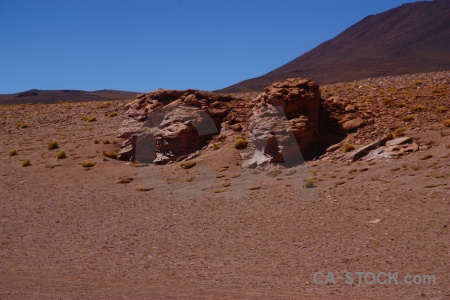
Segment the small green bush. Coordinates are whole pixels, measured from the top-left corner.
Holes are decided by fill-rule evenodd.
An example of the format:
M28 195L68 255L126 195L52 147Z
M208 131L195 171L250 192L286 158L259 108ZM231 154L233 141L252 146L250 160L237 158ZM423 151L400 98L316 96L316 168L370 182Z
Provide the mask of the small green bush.
M57 142L56 140L52 140L48 145L48 150L53 150L58 148L59 147Z

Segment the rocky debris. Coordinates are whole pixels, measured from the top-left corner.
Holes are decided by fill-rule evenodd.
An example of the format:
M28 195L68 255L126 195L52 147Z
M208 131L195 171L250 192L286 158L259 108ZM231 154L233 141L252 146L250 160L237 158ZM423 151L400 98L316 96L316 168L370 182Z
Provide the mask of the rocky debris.
M367 155L373 150L378 148L384 145L392 139L392 135L388 135L388 136L382 138L368 145L354 151L350 154L349 159L349 160L353 162L358 160Z
M303 162L302 154L313 150L318 137L320 103L321 97L317 83L308 79L292 78L271 85L262 93L254 99L254 105L248 128L250 135L250 141L253 146L249 152L245 153L243 165L253 167L271 163L283 163L295 165Z
M240 124L249 120L245 113L251 110L247 103L235 103L239 101L232 97L199 90L187 90L183 91L173 90L157 90L149 93L138 95L135 100L126 105L127 115L119 132L119 137L125 138L118 155L121 160L137 160L141 162L152 162L164 164L174 161L178 161L198 155L198 150L202 149L215 134L239 131L244 127Z
M387 136L371 144L361 148L354 151L348 156L348 160L353 162L362 159L368 161L383 159L387 159L396 158L419 150L418 144L414 143L412 139L408 137L404 137L395 139L392 139L392 136Z

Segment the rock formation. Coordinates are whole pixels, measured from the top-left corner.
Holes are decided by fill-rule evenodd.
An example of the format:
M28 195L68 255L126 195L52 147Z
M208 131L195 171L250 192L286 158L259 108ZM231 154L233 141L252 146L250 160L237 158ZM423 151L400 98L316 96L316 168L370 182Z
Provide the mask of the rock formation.
M267 163L275 163L298 164L303 162L303 158L302 154L314 150L318 137L320 102L320 92L317 83L308 79L291 78L280 82L275 83L265 89L265 91L257 96L254 100L253 112L248 129L250 133L250 141L254 146L250 155L247 154L247 159L244 164L248 166L255 166Z
M142 94L126 106L127 110L127 116L118 136L125 139L119 152L119 158L123 160L136 160L143 162L167 163L173 161L179 161L193 156L199 150L206 145L211 137L227 130L234 131L239 131L243 128L235 124L245 120L240 109L233 111L233 106L243 107L236 103L232 103L233 97L203 91L191 90L180 91L176 90L157 90L146 94Z

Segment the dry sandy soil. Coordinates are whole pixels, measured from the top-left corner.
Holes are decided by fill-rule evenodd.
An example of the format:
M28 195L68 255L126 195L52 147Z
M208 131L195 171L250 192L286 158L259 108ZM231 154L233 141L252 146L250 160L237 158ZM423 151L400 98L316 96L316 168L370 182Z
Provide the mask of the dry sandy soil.
M406 134L419 143L431 145L399 159L349 163L341 159L315 160L293 170L282 170L281 174L244 170L235 163L240 151L233 148L233 139L222 140L219 150L205 149L197 160L197 165L190 169L181 169L179 163L163 166L139 166L103 157L103 152L117 148L113 142L123 119L125 101L118 101L98 108L98 102L0 106L0 166L0 298L5 299L418 299L450 299L449 253L450 163L450 128L433 119L424 125L407 126ZM337 276L358 272L398 272L399 282L406 275L436 275L436 284L410 285L357 284L357 274L353 285L337 279L335 284L318 285L314 281L314 272L333 273ZM313 177L315 188L303 189L303 179ZM53 139L58 141L59 149L48 150L47 145ZM85 160L96 163L91 169L80 166ZM67 159L56 159L55 154L64 149ZM134 178L130 183L118 184L121 177ZM82 116L96 116L96 122L81 120ZM30 158L31 165L22 168L21 161ZM11 149L17 149L17 155L8 156ZM448 111L437 118L449 119ZM104 115L117 111L118 117ZM337 88L325 87L328 92Z

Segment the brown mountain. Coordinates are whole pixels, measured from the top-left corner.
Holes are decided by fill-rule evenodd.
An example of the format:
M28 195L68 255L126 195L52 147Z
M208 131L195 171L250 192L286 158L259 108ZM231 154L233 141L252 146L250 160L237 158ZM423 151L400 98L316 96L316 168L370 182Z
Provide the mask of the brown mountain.
M306 77L314 79L320 84L325 84L349 81L372 77L413 73L450 70L450 0L436 0L431 2L419 2L403 5L380 14L369 16L349 28L336 37L324 43L286 64L260 77L243 81L219 91L224 92L260 91L272 83L292 77Z
M13 104L36 103L74 102L93 101L125 100L134 98L139 93L114 90L102 90L90 92L79 90L41 90L33 89L31 90L14 94L4 94L0 95L0 104Z

